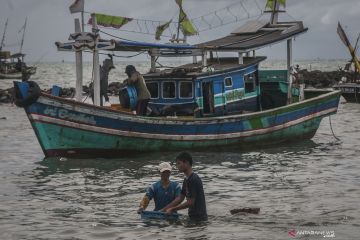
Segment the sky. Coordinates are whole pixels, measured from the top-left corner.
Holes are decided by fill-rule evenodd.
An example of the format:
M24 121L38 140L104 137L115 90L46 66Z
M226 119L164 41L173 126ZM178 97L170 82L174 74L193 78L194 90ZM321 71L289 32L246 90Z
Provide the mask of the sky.
M55 41L67 42L70 33L74 33L74 19L79 18L81 14L70 14L69 7L75 0L0 0L0 33L2 37L6 20L10 19L5 40L5 50L18 51L22 33L19 31L23 25L26 17L28 17L28 21L23 52L27 54L26 60L30 62L45 62L74 61L74 54L67 52L58 52L55 46ZM303 21L305 26L309 28L308 32L297 37L293 45L293 59L346 59L350 57L346 48L340 40L336 32L338 21L340 21L349 37L350 41L354 44L360 31L360 0L287 0L286 13L281 15L280 20L296 20ZM137 19L147 19L159 21L166 21L177 17L178 8L174 0L85 0L85 12L95 12L113 15L131 17ZM242 0L246 8L255 18L247 19L247 13L242 10L239 4L240 0L183 0L183 6L190 19L197 18L228 6L231 12L245 20L206 31L201 32L199 36L189 37L188 42L193 44L225 36L249 20L257 19L256 14L260 14L260 10L257 6L264 8L266 0ZM261 49L256 55L264 55L271 59L286 59L286 42ZM140 41L155 42L154 37L150 35L139 34L107 29L103 30L119 37ZM135 21L123 27L128 30L140 28ZM224 10L216 12L222 19L229 11ZM145 56L139 56L134 60L147 60ZM209 25L216 25L216 20L212 19ZM85 59L90 60L90 54L85 55ZM260 18L266 20L269 16L265 15ZM85 14L85 21L88 21L88 14ZM202 22L202 26L206 26L206 23ZM163 38L162 43L168 40ZM119 61L123 59L115 59Z

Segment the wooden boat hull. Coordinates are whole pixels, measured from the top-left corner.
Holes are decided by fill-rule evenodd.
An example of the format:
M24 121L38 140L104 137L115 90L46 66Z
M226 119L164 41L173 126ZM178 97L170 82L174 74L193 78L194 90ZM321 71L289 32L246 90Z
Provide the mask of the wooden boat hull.
M153 117L141 117L107 108L76 102L42 93L36 102L25 108L28 117L46 157L57 156L64 156L77 158L82 157L117 157L130 152L165 151L192 149L213 149L231 145L240 148L252 147L260 145L274 144L290 140L309 139L315 134L323 117L336 113L340 96L339 90L301 102L261 112L229 116L206 118L175 118Z
M344 97L347 102L354 103L360 103L360 84L353 83L350 83L346 84L342 84L334 86L334 88L341 91L341 95Z

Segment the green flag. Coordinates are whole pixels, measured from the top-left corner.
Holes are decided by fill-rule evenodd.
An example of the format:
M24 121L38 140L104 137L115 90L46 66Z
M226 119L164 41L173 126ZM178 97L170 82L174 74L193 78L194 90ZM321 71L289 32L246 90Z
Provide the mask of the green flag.
M276 0L271 0L267 0L266 7L266 8L270 8L270 9L274 10L274 4ZM286 5L286 0L277 0L279 3L281 5L285 7Z
M182 31L185 36L189 36L196 35L197 33L196 29L194 27L183 10L184 9L180 9L180 15L179 19L180 21L180 27Z
M111 27L119 29L120 28L124 25L133 20L131 19L133 18L128 18L124 17L101 14L95 13L97 24L106 27ZM88 24L92 24L92 18L90 18L88 22Z
M197 33L196 29L194 27L184 11L182 6L183 0L175 0L180 9L179 17L179 21L180 27L184 35L187 36L196 35Z
M160 40L160 37L165 30L169 27L172 21L171 19L170 21L169 21L164 24L158 26L156 30L155 38L156 40Z

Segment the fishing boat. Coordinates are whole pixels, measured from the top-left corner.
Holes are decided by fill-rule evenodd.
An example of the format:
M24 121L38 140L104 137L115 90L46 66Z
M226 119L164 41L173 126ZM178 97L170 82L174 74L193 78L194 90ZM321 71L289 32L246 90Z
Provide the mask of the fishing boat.
M340 90L342 95L345 99L347 102L354 103L360 103L360 80L356 79L359 75L360 71L360 64L358 59L356 55L356 52L360 37L360 33L355 44L355 47L353 47L339 21L338 25L337 32L341 40L349 50L351 57L351 59L347 65L346 64L345 70L350 71L351 71L351 66L354 65L353 78L351 79L346 79L333 87L335 88L333 89Z
M23 32L20 49L19 53L11 54L11 52L3 50L5 39L6 31L8 23L8 20L6 21L1 43L0 48L0 79L22 79L27 80L32 75L36 73L36 67L32 66L27 66L24 61L25 56L22 52L22 48L24 43L25 32L27 23L27 18L24 25L21 29Z
M91 24L95 32L87 33L81 31L80 21L75 21L76 33L70 36L71 43L55 43L59 50L76 51L77 67L76 100L62 98L41 91L35 82L15 82L16 104L24 108L46 157L56 156L77 158L86 157L118 157L131 152L172 151L191 149L209 149L214 150L230 146L239 149L246 149L264 145L275 145L284 142L313 138L323 118L337 112L340 95L340 91L319 92L308 94L302 86L296 87L292 82L292 40L308 30L301 21L291 22L279 22L278 17L280 2L274 0L271 9L271 18L269 22L250 21L227 36L215 40L193 45L178 41L167 43L151 43L123 40L104 40L99 37L97 20L105 20L103 16L92 14ZM85 49L92 49L96 67L99 63L98 52L103 50L119 51L148 52L151 60L151 69L144 76L148 88L151 94L148 116L135 116L127 105L135 105L136 95L131 87L125 88L128 104L123 103L109 107L100 106L99 67L94 68L94 104L83 103L81 91L82 83L81 52ZM267 57L256 56L256 50L286 40L288 53L286 70L261 70L259 66ZM159 57L190 57L193 62L169 69L158 69L156 62ZM235 57L214 57L215 53L225 53L234 53Z

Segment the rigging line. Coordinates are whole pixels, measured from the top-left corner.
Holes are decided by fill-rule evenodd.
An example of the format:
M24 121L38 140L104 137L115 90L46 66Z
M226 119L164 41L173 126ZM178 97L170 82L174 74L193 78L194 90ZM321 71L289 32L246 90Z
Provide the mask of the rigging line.
M147 33L138 31L124 30L119 30L119 29L116 31L123 32L134 33L138 34L149 35L153 36L156 34L154 33ZM162 35L162 36L167 38L171 38L171 36L166 35ZM110 28L105 27L105 29L113 30L115 29L112 29L109 27Z
M147 32L148 35L150 32L146 23L145 21L144 23L145 27Z
M112 37L117 38L121 40L132 42L136 42L136 41L123 38L121 38L117 36L107 33L101 30L98 31L101 32ZM127 47L124 46L125 49L133 50L131 48Z
M122 56L114 54L111 54L112 56L120 58L130 58L138 56L147 52L148 51L142 51L140 52L139 52L136 54L128 56ZM102 55L109 55L109 53L100 53L100 52L97 54ZM85 50L82 52L92 53L92 51Z
M250 14L243 4L242 0L241 2L239 2L243 9L244 9L248 16L248 18L250 18Z
M229 7L227 10L235 19L235 21L238 21L238 16L234 15L230 9Z
M247 13L249 17L250 16L249 12L247 10L244 6L243 4L244 0L239 1L241 2L234 3L227 6L223 8L219 9L216 10L203 15L195 18L190 19L191 23L192 22L196 20L201 19L208 16L215 15L216 15L216 12L220 12L225 10L229 8L237 5L241 5ZM139 21L148 22L152 22L160 24L162 23L166 23L166 21L162 21L146 19L134 18L130 18L133 20L138 22ZM91 15L93 13L85 11L83 12ZM175 20L174 23L178 24L177 20L176 22ZM173 16L172 20L174 18Z
M104 34L118 39L126 41L135 42L137 41L132 40L119 37L109 33L105 32L101 30L99 30L99 32L104 33Z
M297 19L292 16L287 12L285 12L287 16L288 15L291 19L292 17L292 20L297 21Z
M222 19L218 16L216 10L214 14L216 15L215 16L219 19L221 25L223 25L223 19Z
M211 27L206 29L206 28L199 31L200 32L198 33L207 31L211 30L227 25L237 22L247 19L249 18L244 17L246 18L238 19L238 21L233 20L233 21L226 22L226 23L222 25L212 26ZM249 19L256 17L254 16L255 17L250 17ZM261 14L258 18L262 16Z
M257 0L254 0L255 3L260 12L263 13L263 11L259 4Z
M333 130L331 119L331 116L329 116L330 129L331 129L332 134L336 140L341 141L335 134Z
M161 24L162 21L155 20L143 19L137 18L127 17L130 18L133 20L139 21L143 21L146 22L144 21L153 22L160 22ZM89 14L90 14L90 17L92 13L93 15L93 12L90 12L84 11L84 13Z

